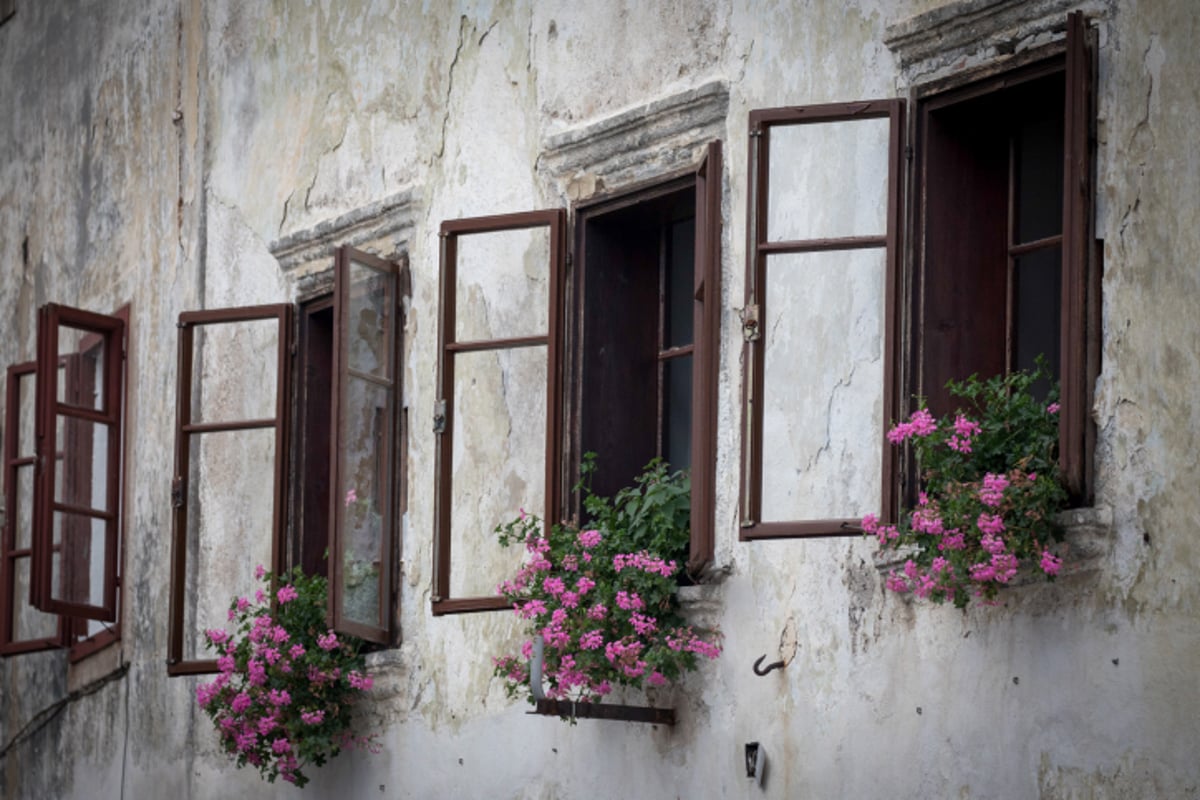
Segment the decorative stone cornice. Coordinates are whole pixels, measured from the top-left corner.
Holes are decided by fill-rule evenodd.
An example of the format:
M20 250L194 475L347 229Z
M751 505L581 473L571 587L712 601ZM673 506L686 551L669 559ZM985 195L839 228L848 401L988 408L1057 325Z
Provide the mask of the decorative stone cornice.
M353 210L304 230L294 232L271 243L269 248L284 274L296 274L330 265L317 266L318 262L329 261L336 247L346 245L358 247L373 244L381 256L391 258L403 252L412 235L415 223L414 193L410 188Z
M1108 17L1113 0L973 0L960 0L888 26L884 36L884 44L896 54L902 71L909 80L1000 58L1051 42L1064 36L1068 11L1080 10L1090 17Z
M715 81L549 136L544 141L537 168L541 174L568 189L583 180L591 190L631 183L643 178L685 168L697 160L705 143L724 136L729 102L728 85L723 81Z

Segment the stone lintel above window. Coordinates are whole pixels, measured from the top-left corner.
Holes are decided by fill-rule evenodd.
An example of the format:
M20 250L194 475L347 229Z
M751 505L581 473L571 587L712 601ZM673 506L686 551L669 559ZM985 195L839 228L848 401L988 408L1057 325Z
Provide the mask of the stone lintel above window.
M1066 38L1066 12L1080 9L1087 17L1103 19L1110 15L1114 0L962 0L958 0L919 15L888 25L883 42L898 57L903 85L912 85L941 78L967 70L1004 63L1021 57L1024 53Z
M714 81L626 110L600 120L587 123L544 137L538 172L552 182L573 202L694 168L703 158L709 141L725 138L729 99L728 85L723 81Z

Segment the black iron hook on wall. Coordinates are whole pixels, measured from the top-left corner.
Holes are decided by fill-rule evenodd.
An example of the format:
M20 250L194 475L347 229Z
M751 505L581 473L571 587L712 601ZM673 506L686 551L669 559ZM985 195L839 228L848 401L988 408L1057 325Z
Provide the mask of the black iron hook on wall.
M781 669L785 666L785 662L781 660L772 663L764 667L760 667L767 656L764 654L757 659L753 666L754 673L759 676L764 676L776 669Z

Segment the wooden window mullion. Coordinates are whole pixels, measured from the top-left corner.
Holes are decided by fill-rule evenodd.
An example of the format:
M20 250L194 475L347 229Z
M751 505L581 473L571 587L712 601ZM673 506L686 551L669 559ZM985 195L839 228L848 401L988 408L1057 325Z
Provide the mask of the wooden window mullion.
M35 472L36 498L34 512L34 566L37 573L33 598L35 605L45 611L107 622L116 622L117 562L119 552L121 476L120 472L123 408L122 400L125 322L119 317L102 315L48 303L39 312L36 406L38 422L37 435L38 460ZM78 512L104 520L102 579L100 603L84 602L73 594L62 595L67 580L80 569L79 558L89 559L82 569L90 571L91 553L75 551L62 543L58 585L53 581L54 514ZM104 508L55 499L56 477L61 474L64 486L76 488L81 479L91 485L90 440L79 454L72 451L78 444L65 427L63 443L57 440L57 419L79 419L104 427L108 459L106 464ZM103 349L104 365L103 386L99 387L100 409L81 408L76 404L79 387L71 385L71 378L78 378L78 367L59 374L59 330L63 327L89 332ZM58 401L59 379L68 383L62 387L64 400ZM64 520L63 535L78 521ZM73 360L82 357L82 353L71 354Z
M1094 32L1088 30L1082 12L1068 14L1066 48L1064 151L1064 193L1063 204L1061 356L1060 465L1069 490L1076 501L1090 503L1092 463L1090 423L1091 387L1089 379L1088 338L1097 334L1087 328L1089 284L1097 282L1089 267L1093 235L1093 164L1092 126L1095 114L1094 83L1095 55Z
M456 420L455 399L455 364L457 356L466 352L488 352L543 345L547 348L545 443L545 509L541 515L548 525L561 507L558 476L561 459L561 398L563 390L561 355L562 272L565 264L565 212L559 209L445 221L441 226L439 293L438 376L439 393L435 415L435 433L439 437L435 453L435 519L432 606L434 615L507 609L507 602L500 596L454 597L451 588L452 564L453 455ZM457 310L458 244L461 236L545 227L549 231L548 310L546 334L457 342L456 329Z
M266 429L272 430L274 445L274 472L271 497L272 508L270 569L278 574L285 569L285 521L283 512L286 490L284 478L287 461L288 388L290 384L290 358L291 304L270 305L183 312L179 319L175 468L172 484L172 539L171 578L168 615L168 674L173 676L217 672L216 659L185 659L184 638L189 632L184 630L187 577L188 573L187 552L189 538L198 532L188 531L188 487L195 477L190 474L190 461L193 437L213 433ZM275 415L267 419L195 423L192 409L195 332L201 326L229 324L272 319L277 320L276 388L274 401Z
M334 380L331 416L333 478L331 482L329 522L331 566L329 588L329 616L333 628L381 644L390 644L393 591L393 552L396 536L396 471L401 465L396 453L398 417L400 361L398 334L402 326L400 295L400 266L349 247L339 248L335 267L333 372ZM360 381L385 392L386 397L382 415L372 415L374 429L370 446L374 470L372 496L359 499L376 505L380 515L379 549L377 553L378 575L375 620L356 618L346 598L349 590L348 565L351 535L345 498L350 489L347 458L352 429L347 402L351 380ZM352 299L367 287L356 286L351 272L354 267L371 272L383 285L383 327L376 345L383 348L382 375L353 368L350 353L354 331L360 330L350 316Z
M18 617L24 610L32 608L29 595L18 596L16 578L18 562L29 562L31 582L34 576L32 538L32 529L28 533L30 541L27 546L18 547L17 530L22 507L29 507L27 515L31 529L33 496L23 497L18 494L20 470L34 471L36 460L35 454L21 454L20 447L22 380L31 384L36 374L36 361L9 366L7 371L5 440L4 445L4 525L0 532L0 657L60 648L66 644L66 618L55 614L54 635L20 639L17 623Z
M723 167L721 141L713 141L707 146L704 157L696 173L695 198L695 239L692 295L693 299L691 475L691 537L687 565L689 574L698 575L713 561L715 548L715 495L717 404L720 340L721 285L721 212Z
M882 425L892 421L897 408L896 349L899 337L896 293L899 285L903 100L879 100L751 111L749 139L746 302L742 312L745 374L743 388L741 507L741 540L858 534L859 517L765 521L763 505L764 466L765 366L766 343L771 332L765 329L772 301L767 290L768 261L788 255L883 249L882 368ZM771 133L784 126L886 119L888 123L885 230L882 234L770 238L768 228L769 199L772 179L770 172ZM892 483L897 461L881 435L880 515L888 519L895 511L895 491Z

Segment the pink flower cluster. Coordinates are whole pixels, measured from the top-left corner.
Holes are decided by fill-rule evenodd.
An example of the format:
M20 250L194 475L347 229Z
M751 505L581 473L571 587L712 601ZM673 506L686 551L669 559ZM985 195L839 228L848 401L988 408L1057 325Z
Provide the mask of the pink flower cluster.
M579 530L557 526L547 536L534 516L519 517L508 526L512 541L523 543L527 558L513 577L500 583L497 590L512 602L514 613L527 622L527 635L541 638L544 645L543 678L545 693L552 698L599 701L618 684L662 686L694 666L697 656L715 658L721 652L716 636L698 634L677 624L678 614L667 600L673 592L680 564L646 550L620 552L610 544L617 539L597 529ZM529 691L530 675L526 663L533 651L533 639L527 639L520 648L520 656L503 656L493 659L496 675L505 681L510 694Z
M884 546L903 553L904 568L891 571L886 580L887 588L965 607L974 597L991 604L1002 587L1012 583L1020 569L1037 564L1050 579L1060 572L1062 562L1047 546L1062 533L1055 516L1070 500L1057 463L1061 441L1058 419L1057 387L1045 361L1039 359L1036 369L948 382L945 387L966 409L936 419L923 407L886 433L891 444L906 447L905 461L917 468L918 502L894 520L867 515L860 524Z
M921 437L930 436L937 428L937 424L929 410L921 408L914 412L910 417L909 421L895 425L887 434L888 441L894 444L899 444L915 436Z
M674 560L668 561L655 557L646 551L636 553L614 555L613 560L614 567L618 573L627 568L639 569L648 573L657 574L670 578L677 572L678 566Z
M962 590L964 577L975 585L974 596L990 596L994 590L987 588L1007 584L1016 576L1022 560L1011 548L1005 516L1006 492L1012 487L1022 489L1033 484L1037 475L1016 470L1008 474L987 473L979 484L967 487L970 493L964 496L975 500L983 510L963 527L948 527L940 508L922 492L917 507L910 512L906 527L911 533L932 536L937 550L945 554L962 553L969 558L964 565L965 576L955 571L953 564L943 556L936 556L926 569L909 559L901 571L891 571L884 582L888 589L900 593L911 593L922 598L937 594L950 601ZM881 544L890 545L902 537L896 525L884 525L873 515L867 515L861 524L865 532L876 536ZM1055 576L1061 567L1061 560L1048 551L1041 551L1040 569L1049 576ZM977 431L964 427L961 434L965 437Z
M999 474L987 473L983 480L979 495L980 500L984 505L995 508L1001 505L1004 492L1011 483L1005 475Z
M296 639L313 635L306 630L288 630L285 611L301 594L292 583L285 583L276 591L277 612L264 605L258 608L239 598L231 610L245 636L241 639L220 628L204 632L208 647L217 651L218 674L212 681L200 683L196 689L196 703L213 719L225 750L241 765L254 764L269 779L276 777L301 785L308 781L302 770L305 763L298 755L300 743L314 736L340 736L349 720L343 708L347 691L361 692L372 688L372 678L352 669L344 677L339 663L352 663L353 651L343 652L337 637L332 631L319 635L319 646L311 650ZM260 580L271 581L271 576L260 567L256 572Z
M972 437L980 432L980 425L960 414L956 416L954 424L954 433L947 442L948 446L955 451L966 454L972 453Z

